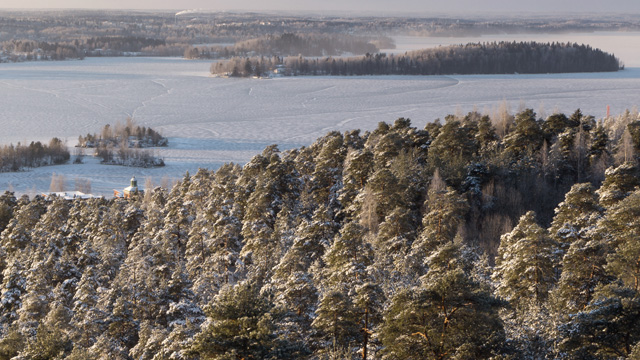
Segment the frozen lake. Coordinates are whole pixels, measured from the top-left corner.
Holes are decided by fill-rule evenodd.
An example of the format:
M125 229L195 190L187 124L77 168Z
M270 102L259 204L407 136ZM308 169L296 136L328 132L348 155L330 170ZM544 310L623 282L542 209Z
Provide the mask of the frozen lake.
M517 41L533 41L547 43L553 42L587 44L591 46L613 54L620 59L629 67L640 67L640 32L621 32L602 31L598 32L587 33L527 34L495 34L472 37L433 37L403 36L395 37L396 49L388 49L383 51L390 53L402 53L409 51L448 45L484 42Z
M154 128L170 138L170 148L155 151L168 163L165 168L143 169L98 165L90 159L87 164L40 168L19 173L0 173L0 190L10 188L19 193L34 193L48 190L52 172L66 175L68 189L72 191L75 178L91 179L93 193L111 195L112 189L125 187L131 175L136 175L142 184L147 177L158 185L162 178L179 179L187 170L193 173L200 167L215 168L225 162L244 163L266 146L276 143L283 149L307 145L330 130L372 129L381 121L392 122L399 117L409 117L415 126L423 127L426 123L453 113L465 113L474 109L490 113L506 100L514 113L521 106L531 107L543 115L558 111L569 113L580 107L585 114L603 117L609 104L613 115L640 104L640 63L635 59L624 59L628 69L615 73L519 75L339 77L303 77L268 79L222 79L209 76L209 61L190 61L173 58L91 58L81 61L0 64L0 144L48 140L55 136L65 139L69 145L75 145L78 135L97 132L107 123L123 122L128 117L133 117L137 124ZM420 39L408 38L398 45L407 47Z

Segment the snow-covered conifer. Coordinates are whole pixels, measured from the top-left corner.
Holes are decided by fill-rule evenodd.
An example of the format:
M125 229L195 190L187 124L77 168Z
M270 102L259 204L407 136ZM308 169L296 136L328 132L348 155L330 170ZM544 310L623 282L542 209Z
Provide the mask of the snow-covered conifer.
M504 341L504 329L497 311L504 305L492 295L485 284L475 282L469 272L465 270L468 263L464 258L460 244L448 242L433 250L427 260L428 271L421 279L421 285L399 291L393 298L384 316L384 323L381 330L381 340L385 346L383 350L385 358L396 359L488 358L499 353Z
M440 179L434 176L425 204L426 209L422 221L423 229L411 246L410 255L408 260L413 268L423 274L426 269L426 260L429 256L431 252L441 245L453 241L463 220L469 207L465 198L449 187L443 188L443 185L438 185Z
M605 173L605 179L602 185L597 192L600 198L600 204L606 208L625 198L636 186L640 185L640 181L638 177L638 170L635 165L630 162L627 162L617 167L608 168Z
M529 299L533 299L538 304L542 304L545 300L554 283L554 263L556 244L549 236L545 229L537 225L534 211L530 211L521 217L517 226L509 233L502 236L496 259L496 264L493 278L497 283L497 293L509 301L519 310L527 310L523 307Z

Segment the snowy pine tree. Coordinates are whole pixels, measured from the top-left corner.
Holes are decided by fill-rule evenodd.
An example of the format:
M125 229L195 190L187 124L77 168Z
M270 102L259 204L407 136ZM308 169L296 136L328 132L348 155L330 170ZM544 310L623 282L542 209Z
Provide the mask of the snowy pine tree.
M539 305L545 301L554 281L554 263L556 244L550 238L545 230L537 224L534 212L530 211L521 217L517 226L509 233L502 235L493 278L497 283L497 293L509 301L519 310L525 310L524 306L528 305L528 300L532 299Z
M398 292L393 298L385 314L381 337L384 347L383 351L385 359L400 359L488 358L499 353L504 340L504 330L497 311L503 304L492 295L486 285L473 281L468 263L464 258L461 245L453 243L445 243L434 250L427 260L428 272L421 279L421 285Z

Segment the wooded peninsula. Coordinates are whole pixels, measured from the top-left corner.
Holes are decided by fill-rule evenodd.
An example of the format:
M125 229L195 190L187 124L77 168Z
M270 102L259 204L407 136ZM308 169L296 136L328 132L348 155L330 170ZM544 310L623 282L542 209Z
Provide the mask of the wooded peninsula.
M441 75L464 74L527 74L617 71L625 67L615 56L589 46L572 43L502 42L472 43L464 45L446 46L409 52L398 55L380 53L354 57L335 57L311 58L299 56L295 57L261 57L233 58L227 61L213 63L211 67L212 74L236 77L265 76L274 73L287 76L308 75L318 76L325 75Z

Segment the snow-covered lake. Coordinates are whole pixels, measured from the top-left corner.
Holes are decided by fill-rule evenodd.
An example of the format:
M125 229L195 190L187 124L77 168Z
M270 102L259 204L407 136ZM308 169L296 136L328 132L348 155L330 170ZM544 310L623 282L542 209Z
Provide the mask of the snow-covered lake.
M554 43L552 42L587 44L591 46L613 54L620 59L629 67L640 67L640 32L622 32L601 31L589 33L564 33L548 34L542 33L532 34L528 33L518 34L494 34L471 37L435 37L401 36L395 37L396 48L382 50L388 53L402 53L409 51L448 45L484 42L517 41L533 41L545 43Z
M123 189L132 175L136 175L142 184L147 177L157 185L163 179L178 179L187 171L194 173L199 167L214 168L225 162L244 163L266 146L277 143L282 150L309 144L331 130L372 129L381 121L392 122L399 117L408 117L418 127L448 114L465 113L474 109L490 113L506 101L514 112L522 106L530 107L544 115L555 111L572 112L577 108L598 118L603 117L609 104L613 115L640 104L640 62L638 58L624 59L628 69L615 73L519 75L339 77L302 77L267 79L225 79L209 77L209 61L190 61L173 58L89 58L82 61L0 64L0 144L48 140L54 136L65 139L72 147L79 135L97 132L105 125L133 117L137 124L160 130L170 141L169 148L156 150L156 154L165 158L166 168L142 169L99 165L90 159L85 164L45 167L18 173L0 173L0 191L10 188L19 193L32 194L48 190L52 172L65 175L68 189L73 190L74 178L91 179L93 193L111 195L113 189ZM407 38L398 42L399 47L409 47L420 39ZM462 42L456 37L451 43Z

